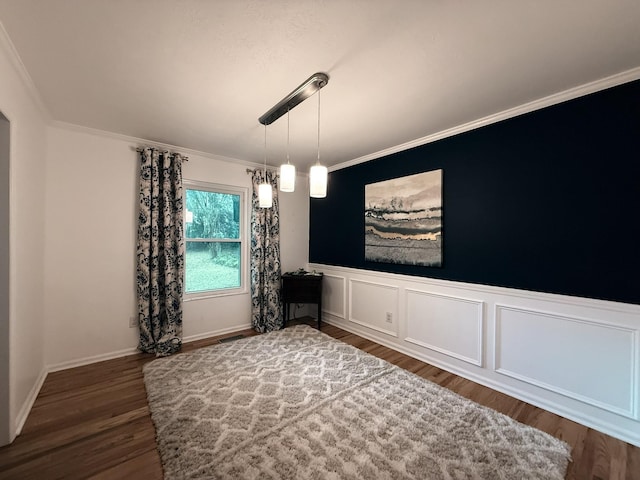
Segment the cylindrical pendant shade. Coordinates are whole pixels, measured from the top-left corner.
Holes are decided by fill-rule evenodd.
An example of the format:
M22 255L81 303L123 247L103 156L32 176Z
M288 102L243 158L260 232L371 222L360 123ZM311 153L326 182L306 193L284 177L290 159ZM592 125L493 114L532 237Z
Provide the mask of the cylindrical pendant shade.
M280 166L280 184L279 189L283 192L294 192L295 188L295 184L296 170L294 165L290 164L284 164Z
M310 172L310 196L314 198L325 198L327 190L327 183L328 171L327 167L318 164L311 167Z
M271 208L273 201L272 188L270 184L266 183L263 183L258 185L259 208Z

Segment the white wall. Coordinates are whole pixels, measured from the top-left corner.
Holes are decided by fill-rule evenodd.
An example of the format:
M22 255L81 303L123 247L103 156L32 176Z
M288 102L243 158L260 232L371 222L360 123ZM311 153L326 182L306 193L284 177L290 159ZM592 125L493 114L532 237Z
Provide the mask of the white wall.
M43 297L44 237L44 168L46 152L45 115L38 105L37 98L30 89L4 30L0 24L0 110L10 122L10 169L8 183L4 177L1 186L9 185L10 245L9 266L9 337L0 344L3 358L7 356L6 347L9 347L9 385L4 377L0 375L0 389L8 391L9 406L5 399L0 399L0 408L4 414L9 410L9 431L0 431L0 445L12 440L21 428L44 378L43 335L44 314Z
M631 443L640 446L640 306L620 303L478 285L315 264L310 267L324 272L323 295L323 320L455 373Z
M133 352L137 344L137 328L129 328L129 318L136 314L135 275L136 220L138 195L138 155L134 150L141 142L64 126L48 128L45 271L46 340L46 364L54 370ZM250 298L249 293L184 302L183 332L185 341L248 327L250 323ZM304 179L299 178L297 191L292 194L280 193L282 262L283 268L304 265L308 257L308 200ZM187 152L189 157L183 168L183 177L188 179L251 188L250 176L246 172L246 166L214 159Z
M281 269L282 273L306 267L309 256L309 187L308 176L297 175L295 192L291 193L278 192L280 209L280 224L281 240L280 244L281 256Z

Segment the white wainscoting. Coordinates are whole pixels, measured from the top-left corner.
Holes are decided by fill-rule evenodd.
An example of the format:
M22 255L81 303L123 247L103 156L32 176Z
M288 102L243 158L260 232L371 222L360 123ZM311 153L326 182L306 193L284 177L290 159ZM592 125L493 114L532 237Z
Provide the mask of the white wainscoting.
M346 280L344 276L325 274L323 277L322 287L323 293L322 304L324 312L337 318L344 319L346 318Z
M309 268L324 272L325 278L323 320L391 348L625 441L640 446L640 306L606 301L479 285L317 264L310 264ZM391 313L391 323L387 322L387 313Z
M349 279L349 321L394 337L398 337L398 317L399 287L378 282Z
M495 368L497 372L637 420L636 397L638 377L635 367L635 359L638 354L636 333L633 329L602 322L497 304L495 311Z
M406 305L407 333L405 341L428 348L479 366L483 366L483 301L474 300L413 289L406 289Z

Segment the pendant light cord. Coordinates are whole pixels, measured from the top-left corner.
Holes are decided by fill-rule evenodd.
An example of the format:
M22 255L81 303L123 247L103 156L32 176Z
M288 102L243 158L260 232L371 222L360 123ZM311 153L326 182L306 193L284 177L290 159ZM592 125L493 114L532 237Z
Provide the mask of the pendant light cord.
M289 148L290 134L290 108L287 108L287 157L287 164L290 164Z
M317 164L320 165L320 90L317 91L318 99L318 117L317 134L318 132L317 139Z
M267 128L265 123L264 128L264 167L263 174L266 182L266 171L267 151Z

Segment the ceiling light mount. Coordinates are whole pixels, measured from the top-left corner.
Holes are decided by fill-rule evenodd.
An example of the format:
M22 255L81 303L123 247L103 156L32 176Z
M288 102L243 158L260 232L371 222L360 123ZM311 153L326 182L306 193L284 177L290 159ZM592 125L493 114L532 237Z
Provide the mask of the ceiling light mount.
M314 74L274 106L258 119L260 123L266 126L272 123L306 99L311 96L322 88L328 83L329 77L327 74L319 72Z

